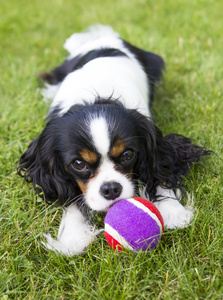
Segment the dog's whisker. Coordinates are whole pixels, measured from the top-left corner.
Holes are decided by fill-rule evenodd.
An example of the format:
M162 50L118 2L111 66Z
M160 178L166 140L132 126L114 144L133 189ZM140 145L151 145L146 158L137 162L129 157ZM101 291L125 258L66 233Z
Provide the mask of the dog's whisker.
M73 198L68 200L65 204L65 206L67 206L71 204L74 204L75 202L75 204L81 201L83 201L84 197L82 194L80 195L79 195Z

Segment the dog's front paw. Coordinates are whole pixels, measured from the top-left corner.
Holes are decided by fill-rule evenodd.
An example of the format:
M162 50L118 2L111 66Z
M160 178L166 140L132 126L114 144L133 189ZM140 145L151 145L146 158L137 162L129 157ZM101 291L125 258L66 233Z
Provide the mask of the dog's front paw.
M154 203L157 208L158 208L162 216L164 221L164 225L167 229L184 228L190 225L193 219L194 215L192 207L185 207L180 204L178 200L174 199L165 199L167 200L158 201Z
M45 248L49 250L56 251L66 256L70 256L79 255L83 253L88 247L96 238L97 235L101 233L105 229L96 230L92 231L94 230L87 229L87 230L81 232L77 232L73 234L70 234L66 236L62 235L59 239L56 239L52 238L50 234L43 234L44 238L45 238L46 242L41 241Z
M163 220L164 218L164 227L165 225L167 229L184 228L190 225L193 219L194 215L194 214L191 208L187 209L182 206L182 208L179 208L175 211L174 212L164 213Z
M97 235L103 231L103 229L101 230L96 229L94 226L89 225L85 218L75 204L71 204L68 208L64 209L64 210L60 226L58 231L58 235L57 239L53 239L50 234L44 234L46 241L42 243L47 249L60 252L62 254L68 256L72 256L82 254L95 239Z

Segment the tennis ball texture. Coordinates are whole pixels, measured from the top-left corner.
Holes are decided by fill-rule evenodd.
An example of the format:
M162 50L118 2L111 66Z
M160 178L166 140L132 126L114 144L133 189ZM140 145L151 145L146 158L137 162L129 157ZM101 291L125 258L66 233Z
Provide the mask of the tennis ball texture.
M120 251L126 249L135 251L152 249L156 247L161 237L164 230L164 224L163 219L159 211L154 204L147 200L139 197L134 197L127 199L123 199L114 204L109 210L106 216L104 221L105 225L105 237L109 245L114 249Z

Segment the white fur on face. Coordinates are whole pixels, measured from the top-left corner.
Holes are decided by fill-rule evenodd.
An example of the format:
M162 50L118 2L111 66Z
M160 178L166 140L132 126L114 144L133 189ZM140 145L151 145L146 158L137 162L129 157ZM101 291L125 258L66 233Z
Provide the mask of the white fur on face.
M110 145L110 140L109 136L108 127L106 121L103 117L98 117L100 118L94 118L91 122L90 126L90 130L93 141L93 143L97 150L102 156L106 156L109 151Z
M134 187L132 183L128 177L121 173L115 170L115 164L109 159L108 155L110 147L110 138L108 128L106 121L103 117L99 117L92 120L90 126L90 131L92 136L93 142L97 150L101 155L101 162L98 170L94 177L88 182L87 190L85 196L86 202L91 209L99 211L103 211L108 209L110 205L117 201L119 199L132 197L134 193ZM108 200L103 197L100 193L100 189L102 185L107 182L115 182L119 183L122 187L122 191L120 195L117 199L112 200Z
M87 191L85 197L87 203L90 208L97 211L105 211L115 202L119 199L132 197L134 194L134 187L130 180L126 176L115 170L115 166L114 163L105 158L102 162L97 175L89 181ZM112 200L108 200L103 197L100 193L100 187L106 182L116 182L120 184L123 188L121 194L118 199Z

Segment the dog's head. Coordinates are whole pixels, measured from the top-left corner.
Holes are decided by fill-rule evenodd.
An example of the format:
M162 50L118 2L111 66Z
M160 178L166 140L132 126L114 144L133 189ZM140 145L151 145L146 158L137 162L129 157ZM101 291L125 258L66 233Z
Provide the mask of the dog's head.
M168 187L176 187L180 181L180 175L188 172L188 167L195 158L200 155L197 150L195 151L188 139L173 135L164 137L152 121L135 110L127 109L118 101L110 100L99 100L93 104L79 105L73 106L67 114L62 117L50 120L40 136L35 139L20 159L19 173L28 181L32 181L35 189L38 193L42 192L47 202L58 201L61 205L82 198L91 209L99 211L106 210L112 204L122 198L132 197L137 190L139 182L146 186L146 191L150 196L154 196L157 185L165 183Z
M40 136L35 139L30 145L26 152L21 157L19 169L20 174L23 174L24 178L33 182L34 187L38 192L43 191L46 200L51 201L59 200L61 204L73 199L75 200L78 195L83 194L87 205L94 210L106 210L111 204L119 199L133 196L135 191L135 184L140 175L140 166L147 157L142 157L143 153L142 148L144 144L154 145L154 126L151 121L134 110L125 109L124 106L117 101L111 100L99 100L93 104L79 105L72 107L68 113L62 117L51 120L47 125ZM152 148L147 150L147 154L151 154ZM147 128L142 130L142 126Z

